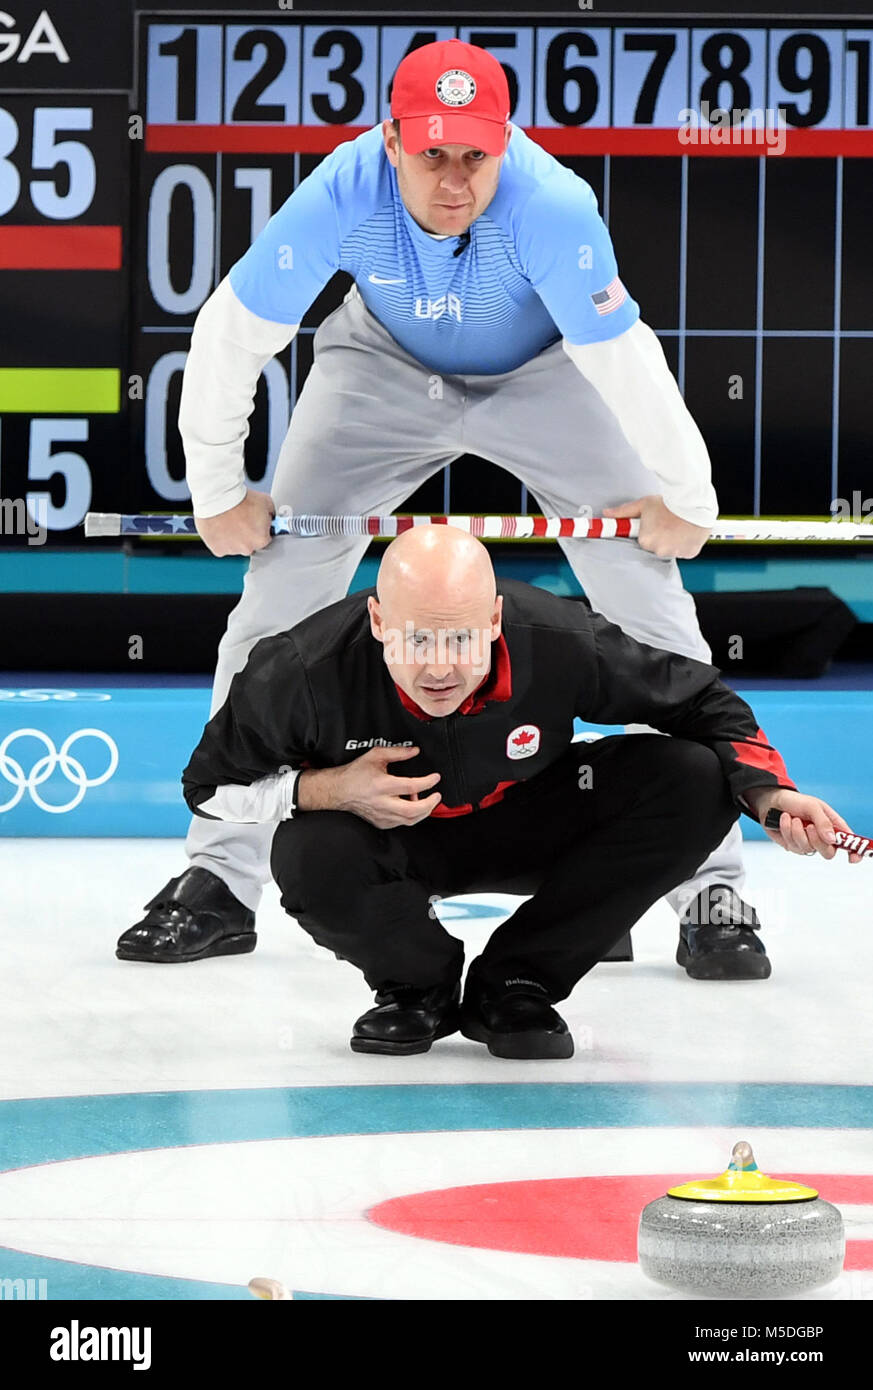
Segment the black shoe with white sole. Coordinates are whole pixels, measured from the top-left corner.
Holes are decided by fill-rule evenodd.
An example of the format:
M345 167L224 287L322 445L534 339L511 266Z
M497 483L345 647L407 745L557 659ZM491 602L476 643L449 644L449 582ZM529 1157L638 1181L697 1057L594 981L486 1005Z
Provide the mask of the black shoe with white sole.
M424 988L388 982L376 993L376 1005L356 1021L350 1043L351 1049L356 1052L389 1055L412 1055L429 1051L434 1041L458 1031L459 1021L460 983Z
M117 943L116 955L121 960L160 963L175 963L253 951L257 942L254 913L236 898L218 876L202 867L192 866L177 878L170 880L147 905L146 917L124 932Z
M544 986L528 978L514 978L497 987L480 980L472 966L467 978L461 1012L461 1033L469 1039L486 1044L491 1054L502 1058L520 1060L566 1059L574 1055L574 1042L566 1023L552 1006Z
M691 978L703 980L755 980L768 978L771 973L771 965L763 943L757 934L760 924L756 911L728 885L714 884L704 889L687 907L680 920L680 939L675 959Z

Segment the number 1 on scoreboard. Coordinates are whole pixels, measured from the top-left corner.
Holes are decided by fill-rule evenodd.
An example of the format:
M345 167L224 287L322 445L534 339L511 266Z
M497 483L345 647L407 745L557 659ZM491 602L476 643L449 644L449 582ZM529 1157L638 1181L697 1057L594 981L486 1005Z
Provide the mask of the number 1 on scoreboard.
M870 88L871 50L871 31L848 31L846 35L845 104L844 128L865 128L871 125Z

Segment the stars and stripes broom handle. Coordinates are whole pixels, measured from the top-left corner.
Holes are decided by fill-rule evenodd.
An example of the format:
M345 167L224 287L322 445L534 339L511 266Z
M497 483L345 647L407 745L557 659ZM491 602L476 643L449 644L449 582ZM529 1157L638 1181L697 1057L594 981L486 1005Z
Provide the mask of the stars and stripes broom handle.
M301 538L338 535L391 539L415 526L425 524L449 524L485 540L585 538L590 539L637 538L640 520L581 516L558 518L524 515L468 515L434 514L401 516L389 515L313 515L288 513L275 516L271 528L272 535L292 535ZM819 521L764 518L721 519L711 528L710 539L726 541L774 540L779 541L854 541L873 540L873 524L839 520ZM194 515L91 513L85 517L85 537L154 536L197 536Z

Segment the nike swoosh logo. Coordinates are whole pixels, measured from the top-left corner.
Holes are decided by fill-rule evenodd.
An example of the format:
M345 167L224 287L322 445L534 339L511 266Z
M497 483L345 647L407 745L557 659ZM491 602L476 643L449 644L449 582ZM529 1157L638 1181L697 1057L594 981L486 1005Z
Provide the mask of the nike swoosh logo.
M374 273L371 273L368 278L371 283L382 285L392 285L406 283L405 277L400 279L396 279L381 277Z

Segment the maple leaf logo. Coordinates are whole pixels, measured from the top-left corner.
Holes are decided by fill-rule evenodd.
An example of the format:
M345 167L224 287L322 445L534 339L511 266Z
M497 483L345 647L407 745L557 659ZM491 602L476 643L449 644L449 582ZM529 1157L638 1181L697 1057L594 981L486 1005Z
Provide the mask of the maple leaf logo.
M507 757L513 760L517 760L532 757L539 753L541 733L537 725L519 725L507 735L506 750Z

